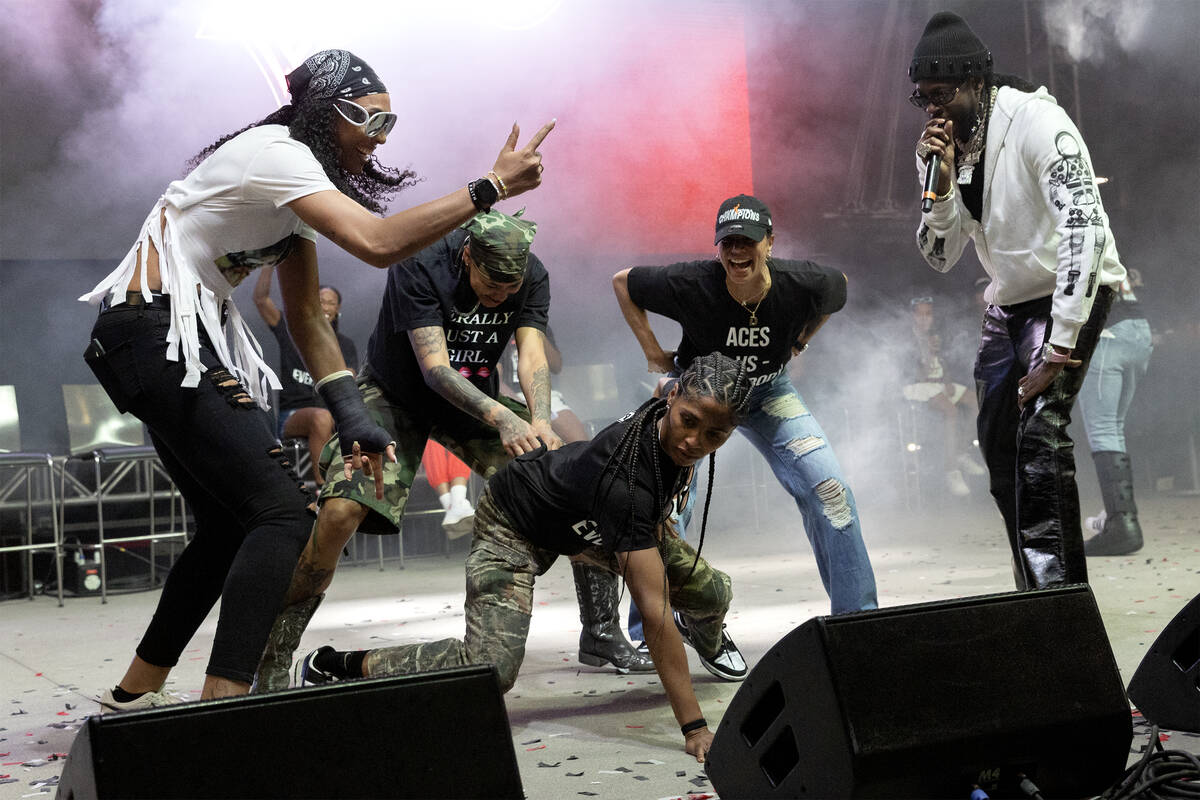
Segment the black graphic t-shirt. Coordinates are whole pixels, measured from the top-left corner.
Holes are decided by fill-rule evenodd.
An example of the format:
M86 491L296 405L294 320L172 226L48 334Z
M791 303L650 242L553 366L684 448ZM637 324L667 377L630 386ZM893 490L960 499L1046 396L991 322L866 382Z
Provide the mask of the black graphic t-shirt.
M281 316L279 323L270 329L278 344L280 355L278 376L282 385L278 401L279 409L283 411L309 407L324 407L323 402L313 388L314 382L292 340L285 319ZM352 340L343 334L335 331L344 360L348 367L357 372L359 366L357 349Z
M727 292L724 267L715 260L678 263L663 267L635 267L628 273L628 291L633 302L642 308L677 321L682 327L682 338L677 350L676 367L684 370L695 357L717 351L745 362L753 385L763 384L782 372L791 356L791 348L811 320L840 310L846 302L846 278L840 271L808 261L768 259L772 288L756 309L757 326L750 326L750 312Z
M683 486L688 471L677 466L660 446L655 425L642 433L634 482L634 515L630 525L629 477L622 469L610 483L611 475L601 475L633 416L633 412L598 433L592 440L569 443L552 452L543 447L510 461L488 481L494 499L514 523L516 531L540 547L565 555L577 554L590 546L598 546L609 552L625 552L656 547L655 527L668 515L673 497ZM656 457L661 480L663 507L654 508Z
M520 289L495 308L484 307L470 288L468 273L459 259L466 232L458 229L423 251L390 267L385 292L376 327L369 341L366 372L396 401L409 406L446 402L426 385L407 333L411 330L438 325L445 333L450 365L490 398L497 395L496 365L509 339L518 327L530 327L545 332L550 299L548 273L538 258L530 252L524 281Z

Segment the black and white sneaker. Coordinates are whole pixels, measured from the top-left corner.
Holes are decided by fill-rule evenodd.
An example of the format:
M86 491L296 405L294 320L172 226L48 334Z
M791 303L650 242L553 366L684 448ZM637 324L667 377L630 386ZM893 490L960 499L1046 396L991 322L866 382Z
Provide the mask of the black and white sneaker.
M700 660L702 664L711 674L728 681L738 682L744 680L747 674L747 665L740 651L725 630L723 625L721 645L717 653L710 658L700 655Z
M320 669L314 663L316 657L325 652L334 652L334 648L327 645L319 648L309 653L295 664L293 678L293 686L299 687L319 685L340 680L339 678Z
M674 617L676 625L685 642L695 650L703 666L713 675L727 681L736 682L744 680L747 674L747 665L740 651L725 630L726 626L722 625L722 639L717 653L710 657L701 653L691 640L687 624L680 613L676 610Z

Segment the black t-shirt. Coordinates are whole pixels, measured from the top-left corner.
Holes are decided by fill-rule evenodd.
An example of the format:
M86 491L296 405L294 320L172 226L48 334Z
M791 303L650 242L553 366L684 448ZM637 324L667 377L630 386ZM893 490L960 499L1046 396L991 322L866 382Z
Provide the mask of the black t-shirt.
M445 331L450 365L490 398L497 396L496 364L510 337L518 327L546 328L550 298L548 273L538 258L530 252L523 286L496 308L487 308L479 304L460 256L466 232L458 229L419 253L389 268L386 288L377 323L368 345L367 372L394 400L410 407L446 402L426 386L407 332L423 327L438 326Z
M278 344L280 356L278 376L282 385L278 402L281 411L310 407L325 407L319 396L313 389L314 382L292 340L285 320L281 315L279 323L270 329ZM335 330L344 361L350 369L357 372L359 364L357 351L352 339Z
M745 361L753 385L763 384L782 372L791 356L791 348L811 320L841 310L846 301L846 278L840 271L807 261L767 259L773 285L756 309L758 326L749 325L750 312L728 293L724 268L716 259L672 264L665 267L634 267L628 274L628 291L634 304L679 322L682 327L682 338L676 353L677 368L685 369L695 357L716 351Z
M488 482L493 498L514 523L516 531L540 547L563 555L575 555L590 546L598 546L609 552L625 552L656 547L655 527L669 514L672 499L691 472L677 466L661 448L654 425L642 433L634 485L634 515L630 525L629 477L622 468L615 476L602 473L635 413L631 413L599 432L592 440L569 443L552 452L543 448L518 457L501 468ZM655 460L661 480L661 507L655 508Z
M962 196L964 204L974 220L978 221L982 219L983 189L985 166L986 148L980 153L980 158L975 167L970 181L966 184L958 183L958 190Z

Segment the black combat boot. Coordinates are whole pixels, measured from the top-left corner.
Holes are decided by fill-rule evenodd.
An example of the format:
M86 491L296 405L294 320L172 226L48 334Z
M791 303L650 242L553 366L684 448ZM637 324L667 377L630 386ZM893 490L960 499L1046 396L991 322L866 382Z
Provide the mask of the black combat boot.
M1106 513L1106 517L1102 530L1083 544L1087 556L1107 556L1131 554L1139 550L1143 544L1143 538L1138 519L1133 489L1132 472L1129 457L1125 452L1101 451L1093 454Z
M603 666L610 663L619 673L655 671L654 662L636 650L626 638L620 628L617 579L610 571L573 561L572 566L580 612L580 620L583 626L580 637L578 658L581 663L590 666Z

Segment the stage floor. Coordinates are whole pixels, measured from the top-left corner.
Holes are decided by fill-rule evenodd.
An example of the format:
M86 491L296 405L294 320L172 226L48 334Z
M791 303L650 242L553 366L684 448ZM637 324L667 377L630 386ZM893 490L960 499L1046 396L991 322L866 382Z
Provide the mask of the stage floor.
M515 749L527 798L540 800L580 797L658 799L712 790L701 766L683 752L681 737L656 676L624 676L579 665L575 658L579 625L571 572L564 558L538 583L527 657L515 688L506 697ZM157 591L113 596L103 605L97 597L68 598L63 609L49 596L0 602L0 776L0 800L13 800L52 791L63 761L82 718L98 709L93 696L119 679L157 600ZM737 502L738 492L716 494L704 554L733 578L735 596L727 628L752 665L779 639L809 618L829 611L795 508L771 485L760 496L755 514ZM882 604L891 606L1012 590L1011 568L998 514L980 490L966 501L917 511L859 501ZM1140 499L1147 546L1135 556L1089 559L1091 581L1122 678L1127 683L1155 637L1200 589L1200 498L1144 494ZM345 565L303 639L302 653L328 642L347 649L462 635L463 555L408 559L404 566ZM167 688L198 697L214 626L214 614L191 644ZM709 725L718 723L739 685L712 678L688 650L696 690ZM271 769L249 749L236 764L212 764L212 770L227 770L232 787L240 770ZM1164 746L1200 754L1200 736L1175 732ZM1145 728L1137 728L1130 759L1146 746ZM343 734L370 736L370 719Z

